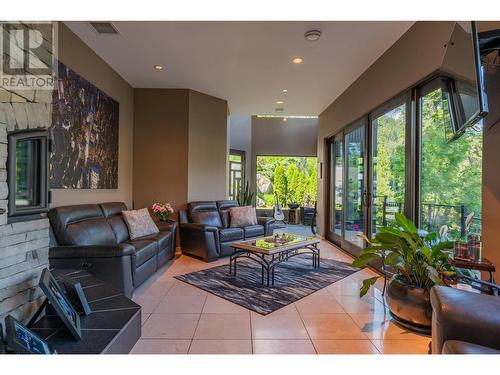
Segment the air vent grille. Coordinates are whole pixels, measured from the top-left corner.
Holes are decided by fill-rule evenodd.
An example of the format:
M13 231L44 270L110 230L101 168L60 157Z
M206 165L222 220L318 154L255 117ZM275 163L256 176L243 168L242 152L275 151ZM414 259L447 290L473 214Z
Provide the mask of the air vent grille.
M89 22L90 26L99 34L119 34L119 33L115 26L110 22Z

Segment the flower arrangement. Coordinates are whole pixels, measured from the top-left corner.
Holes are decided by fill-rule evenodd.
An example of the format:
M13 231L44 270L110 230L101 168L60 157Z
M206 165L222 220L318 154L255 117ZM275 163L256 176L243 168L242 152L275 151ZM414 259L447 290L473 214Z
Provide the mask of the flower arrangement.
M171 203L154 203L152 206L152 210L153 212L159 220L164 222L168 220L169 217L174 211L170 204Z

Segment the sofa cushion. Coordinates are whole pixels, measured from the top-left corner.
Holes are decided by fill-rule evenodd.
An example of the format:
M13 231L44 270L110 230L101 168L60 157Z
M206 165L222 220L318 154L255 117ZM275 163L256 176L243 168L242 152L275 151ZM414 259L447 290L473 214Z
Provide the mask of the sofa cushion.
M219 230L219 237L221 242L240 240L244 238L244 233L243 229L239 228L225 228Z
M48 215L53 231L58 243L63 246L74 246L78 245L82 246L93 245L109 245L117 243L115 236L111 228L106 221L99 206L95 204L64 206L53 208L49 210Z
M134 247L136 252L135 257L135 266L136 268L140 266L150 259L156 256L158 249L158 243L155 241L140 239L133 240L126 241Z
M158 227L155 224L147 208L142 208L144 209L125 211L122 212L123 218L128 227L130 239L135 239L149 235L158 233L159 231Z
M243 227L248 226L257 225L257 221L256 212L255 208L251 206L245 206L243 207L234 207L230 208L230 227Z
M263 236L265 232L264 230L264 226L260 225L254 225L250 226L247 226L243 228L244 230L245 238L250 238L254 237Z
M172 243L172 232L168 231L160 231L159 233L142 237L137 240L147 240L156 241L158 244L158 251L160 252L170 248Z
M128 228L124 220L123 221L122 211L127 210L126 205L122 202L108 202L99 204L100 207L104 216L111 227L115 235L117 242L120 243L124 242L130 239Z
M197 202L192 202L188 204L189 219L191 223L202 224L218 228L222 227L222 224L219 212L216 203L212 201L201 201Z

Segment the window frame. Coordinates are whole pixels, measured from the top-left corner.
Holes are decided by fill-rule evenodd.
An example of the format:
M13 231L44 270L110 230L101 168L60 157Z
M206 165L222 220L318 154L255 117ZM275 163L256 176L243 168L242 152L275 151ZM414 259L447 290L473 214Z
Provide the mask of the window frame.
M7 164L8 168L7 179L9 193L8 204L8 222L15 222L40 218L40 214L47 212L50 201L49 196L49 181L48 177L49 165L49 152L50 144L47 130L36 129L11 132L8 135L8 157ZM29 206L20 207L16 205L16 193L17 183L16 179L17 175L16 171L17 161L17 142L25 140L40 140L39 149L36 155L39 169L36 178L36 192L38 204Z

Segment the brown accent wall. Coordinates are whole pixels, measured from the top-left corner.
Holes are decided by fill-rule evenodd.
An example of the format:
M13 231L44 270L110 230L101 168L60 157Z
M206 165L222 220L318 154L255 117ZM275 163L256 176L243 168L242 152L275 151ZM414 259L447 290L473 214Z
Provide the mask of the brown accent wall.
M187 200L188 172L188 141L189 107L189 90L183 89L136 89L134 95L135 114L134 119L134 144L133 165L134 169L133 192L134 208L147 207L156 201L171 202L176 209L186 206Z
M207 200L219 200L227 198L227 186L228 134L228 110L227 101L195 91L189 90L189 145L188 168L188 201Z
M136 208L149 206L156 201L171 202L175 210L185 207L187 202L195 200L213 200L226 198L227 180L226 174L227 166L227 101L187 89L136 89L134 93L135 118L134 123L134 164L133 201Z
M71 204L90 203L113 201L123 201L130 207L132 203L132 180L133 176L132 159L134 115L134 89L66 26L61 21L58 25L58 57L60 61L110 96L119 102L119 154L118 177L118 189L52 189L52 207Z

